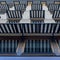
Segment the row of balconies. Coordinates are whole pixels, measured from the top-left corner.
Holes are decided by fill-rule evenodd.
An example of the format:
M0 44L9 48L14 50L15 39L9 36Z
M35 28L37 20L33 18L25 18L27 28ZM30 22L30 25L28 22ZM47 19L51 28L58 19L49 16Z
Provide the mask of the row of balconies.
M21 10L17 11L19 10L9 10L5 12L5 15L3 11L2 13L0 10L1 14L0 13L1 18L0 19L2 19L2 20L5 19L9 20L10 21L18 21L22 19L22 11ZM45 17L45 11L43 10L30 10L30 17L31 21L44 21ZM60 10L54 10L52 16L52 18L56 21L60 21ZM5 18L3 18L3 17L4 17Z

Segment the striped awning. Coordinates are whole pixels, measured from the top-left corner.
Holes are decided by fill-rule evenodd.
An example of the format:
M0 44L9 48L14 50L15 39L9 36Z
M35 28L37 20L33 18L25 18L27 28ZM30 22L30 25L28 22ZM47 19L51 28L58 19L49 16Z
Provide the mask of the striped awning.
M6 11L6 12L8 16L8 18L22 18L22 14L20 10L19 11L15 10L10 10Z
M52 33L50 34L54 33L59 34L60 32L60 24L55 24L57 23L52 24L54 23L48 23L50 24L46 23L36 24L31 23L31 24L26 23L24 24L17 23L19 24L15 23L15 24L6 23L4 24L0 24L0 34L4 33L2 34L9 33L20 33L18 34L23 33L24 34L25 33L29 34L33 33L31 34L35 33L38 34L36 33L43 34L49 34Z
M24 4L16 4L18 5L14 5L15 10L25 10L26 9L26 5Z
M31 10L42 10L42 5L40 4L33 4L32 3Z
M60 20L60 10L55 10L54 9L52 18L58 20Z
M42 3L38 0L39 1L35 0L32 0L33 4L40 4Z
M45 16L45 11L43 10L30 10L30 19L33 20L44 20Z
M50 11L59 10L59 4L49 4L48 7L49 12Z
M9 8L8 4L0 4L0 10L9 10Z

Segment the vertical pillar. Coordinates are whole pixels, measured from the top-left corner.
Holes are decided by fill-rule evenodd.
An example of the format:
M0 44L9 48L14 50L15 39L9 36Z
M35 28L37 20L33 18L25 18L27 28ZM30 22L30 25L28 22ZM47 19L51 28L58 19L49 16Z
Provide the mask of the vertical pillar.
M25 46L25 42L20 42L19 41L18 46L16 50L17 55L22 55L22 53L24 53Z
M52 36L51 45L52 52L56 55L60 55L60 49L57 43L55 38L53 37L55 36Z
M24 36L23 33L20 41L19 40L18 46L16 50L16 54L20 56L20 54L21 56L23 52L24 54L25 43Z

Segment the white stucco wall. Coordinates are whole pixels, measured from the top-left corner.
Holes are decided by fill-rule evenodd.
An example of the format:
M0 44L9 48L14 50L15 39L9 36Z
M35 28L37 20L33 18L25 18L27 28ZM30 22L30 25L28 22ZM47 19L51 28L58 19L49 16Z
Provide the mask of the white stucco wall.
M14 6L13 5L10 9L9 7L9 10L15 10Z
M0 13L0 18L1 16L0 21L0 23L6 23L8 21L7 18L8 17L6 13ZM15 10L14 6L11 7L13 8L9 8L9 10Z
M7 14L5 12L4 14L0 14L1 19L0 17L0 23L6 23L8 21L7 18Z
M27 6L26 9L26 11L22 14L22 18L19 23L31 23L30 16L30 14L31 6Z
M2 14L0 14L1 18L0 19L6 19L7 17L6 13Z

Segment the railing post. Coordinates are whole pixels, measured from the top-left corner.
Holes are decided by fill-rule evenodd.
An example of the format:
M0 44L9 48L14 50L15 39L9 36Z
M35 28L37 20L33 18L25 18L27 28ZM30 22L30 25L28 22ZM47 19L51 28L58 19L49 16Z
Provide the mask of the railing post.
M19 40L18 46L16 50L16 54L20 56L21 55L24 53L25 47L25 42L23 33L22 32L21 40Z

